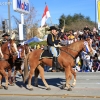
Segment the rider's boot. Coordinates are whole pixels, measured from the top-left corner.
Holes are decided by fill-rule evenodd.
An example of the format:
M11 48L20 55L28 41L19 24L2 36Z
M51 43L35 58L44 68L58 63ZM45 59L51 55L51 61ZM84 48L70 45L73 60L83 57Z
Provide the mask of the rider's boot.
M58 62L57 57L53 57L52 62L52 72L58 72L59 70Z

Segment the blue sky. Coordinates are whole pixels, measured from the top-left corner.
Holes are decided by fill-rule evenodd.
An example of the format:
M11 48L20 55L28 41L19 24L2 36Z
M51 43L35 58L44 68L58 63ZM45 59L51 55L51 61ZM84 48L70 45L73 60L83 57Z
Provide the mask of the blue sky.
M65 16L70 15L74 15L75 13L78 14L80 13L86 17L88 17L86 16L90 17L91 20L95 22L95 0L29 0L30 4L36 8L34 9L38 12L37 13L36 19L39 20L42 18L43 13L45 6L45 1L47 4L50 12L52 23L54 24L58 24L58 20L56 19L59 19L62 14L67 15ZM0 19L8 19L8 6L6 5L0 5L0 11L1 11L0 15ZM15 17L19 19L20 18L20 14L17 12L13 11L13 8L11 3L11 15L12 17L12 15L17 16ZM14 20L15 19L11 18L12 27L14 26L13 23L14 25ZM0 0L0 3L5 2L6 2L9 0ZM47 23L50 23L50 19L49 20L48 18ZM10 2L12 2L12 0L10 0ZM40 21L39 24L41 23Z

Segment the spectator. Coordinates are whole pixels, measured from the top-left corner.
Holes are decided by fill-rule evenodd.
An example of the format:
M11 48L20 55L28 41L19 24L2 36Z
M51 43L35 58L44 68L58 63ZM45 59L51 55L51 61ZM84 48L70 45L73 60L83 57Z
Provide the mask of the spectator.
M43 50L44 49L44 45L41 45L41 49Z
M93 27L93 34L96 34L97 32L97 31L96 27Z
M82 68L82 72L85 72L86 70L86 56L85 56L87 53L83 51L81 53L82 64L83 62Z
M69 43L67 44L70 44L74 42L75 40L74 41L75 37L76 36L74 36L72 31L69 31L68 41Z
M90 31L90 28L86 25L83 30L84 32L85 33Z
M36 49L40 49L40 44L38 43L36 47Z
M100 71L100 61L98 61L97 64L97 71Z
M34 51L36 49L36 45L34 45Z
M83 38L83 33L82 28L79 32L78 38L80 39L78 40L82 40Z

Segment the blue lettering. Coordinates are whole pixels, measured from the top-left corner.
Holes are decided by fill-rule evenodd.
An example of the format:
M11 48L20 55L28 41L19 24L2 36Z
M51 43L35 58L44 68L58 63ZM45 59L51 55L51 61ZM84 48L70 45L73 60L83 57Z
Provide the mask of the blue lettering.
M17 0L17 8L19 8L26 11L29 11L29 3L26 4L25 2L23 3L22 4L21 0Z
M24 10L27 10L27 6L24 1Z
M21 8L21 0L17 0L17 8Z

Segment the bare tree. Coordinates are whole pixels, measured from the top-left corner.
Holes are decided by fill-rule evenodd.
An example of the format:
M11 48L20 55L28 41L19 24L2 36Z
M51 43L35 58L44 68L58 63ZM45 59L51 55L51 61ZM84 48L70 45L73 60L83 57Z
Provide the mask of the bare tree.
M38 24L39 20L36 20L37 11L36 11L34 7L30 7L30 13L26 15L25 16L25 23L27 27L28 31L27 32L27 38L31 38L35 36L38 36L39 32L38 31Z

